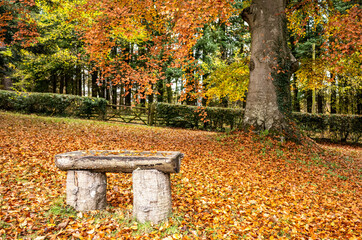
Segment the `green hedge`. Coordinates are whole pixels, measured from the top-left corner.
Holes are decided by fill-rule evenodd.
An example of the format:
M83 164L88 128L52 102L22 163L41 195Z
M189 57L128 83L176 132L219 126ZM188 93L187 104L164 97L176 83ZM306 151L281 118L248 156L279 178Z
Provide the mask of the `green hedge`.
M181 105L177 105L162 103L158 103L156 107L156 116L158 125L163 125L175 127L190 128L194 128L208 130L225 130L225 127L229 127L232 129L237 127L241 124L242 118L243 113L241 109L221 108L212 107L200 108L195 106ZM206 116L203 114L206 113Z
M58 94L44 93L29 93L19 92L0 90L0 109L29 113L33 113L58 116L71 116L85 118L90 118L93 116L97 116L103 119L106 113L107 101L102 98L81 97L79 96Z
M71 116L85 118L96 117L102 119L106 119L107 100L100 98L83 97L70 95L44 93L28 93L0 90L0 109L29 113L34 113L59 116ZM220 108L212 107L200 108L195 106L179 105L175 105L163 103L157 103L155 111L157 125L162 125L176 127L223 131L227 128L233 129L241 126L243 115L243 109ZM342 115L334 114L330 115L322 114L298 113L293 113L294 120L301 129L306 131L309 136L314 136L317 134L324 134L326 138L334 139L344 141L350 140L354 142L358 142L362 135L362 116L358 115Z
M225 130L226 127L233 129L241 126L243 115L243 110L238 109L207 107L204 109L207 114L206 118L206 122L202 120L202 116L200 116L200 108L194 106L180 105L175 105L162 103L158 103L156 108L157 124L160 125L164 125L173 127L194 128L208 130ZM362 135L362 116L358 115L347 115L331 114L333 115L321 114L299 113L294 112L292 115L298 126L310 136L316 136L316 134L324 134L323 136L332 140L347 141L347 139L354 142L358 142Z
M297 124L301 129L306 131L311 135L317 133L321 133L328 134L327 138L343 141L345 142L348 139L354 142L358 142L362 135L362 115L347 115L333 114L329 115L325 114L296 113L295 113L292 114Z

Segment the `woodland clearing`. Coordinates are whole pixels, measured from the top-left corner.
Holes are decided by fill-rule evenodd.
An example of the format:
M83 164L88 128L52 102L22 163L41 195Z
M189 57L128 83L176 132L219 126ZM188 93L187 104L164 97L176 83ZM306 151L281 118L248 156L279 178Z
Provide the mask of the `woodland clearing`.
M267 136L239 132L227 134L223 133L107 123L94 121L44 117L0 112L0 236L4 239L146 239L309 239L358 239L362 238L361 205L361 170L362 148L357 146L331 145L300 146L293 143L282 143ZM65 187L66 173L59 170L54 164L54 155L71 151L89 149L105 150L120 149L159 151L179 151L185 154L179 174L171 174L173 214L169 221L157 225L136 223L132 218L132 182L130 174L108 174L107 210L78 213L65 205Z

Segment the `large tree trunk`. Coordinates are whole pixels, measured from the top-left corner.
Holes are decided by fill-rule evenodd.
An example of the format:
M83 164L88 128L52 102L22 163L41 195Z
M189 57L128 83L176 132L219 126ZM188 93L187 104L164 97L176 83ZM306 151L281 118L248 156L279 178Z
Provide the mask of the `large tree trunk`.
M281 131L290 130L288 118L291 112L290 79L292 73L297 70L298 65L290 50L287 45L286 20L285 14L286 0L280 0L270 1L268 0L253 0L251 6L243 10L242 17L249 25L252 39L251 46L250 77L244 120L245 126L252 126L259 130L270 130Z

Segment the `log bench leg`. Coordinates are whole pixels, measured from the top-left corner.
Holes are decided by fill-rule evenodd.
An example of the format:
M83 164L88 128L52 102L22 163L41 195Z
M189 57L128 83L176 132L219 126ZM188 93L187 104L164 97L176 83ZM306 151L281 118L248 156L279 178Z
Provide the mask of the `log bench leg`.
M87 171L74 171L71 170L67 171L66 194L66 203L74 208L78 211L86 211L102 209L106 208L106 195L107 183L106 174L102 173Z
M143 223L149 221L156 224L162 221L167 219L170 215L172 211L171 191L170 180L170 173L164 173L160 171L152 169L153 170L145 170L137 169L133 171L133 215L139 222Z

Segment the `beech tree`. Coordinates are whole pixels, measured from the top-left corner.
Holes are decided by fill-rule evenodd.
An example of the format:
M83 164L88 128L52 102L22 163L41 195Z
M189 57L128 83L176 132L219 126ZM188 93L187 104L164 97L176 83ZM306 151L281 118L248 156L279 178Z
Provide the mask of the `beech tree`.
M286 4L286 0L267 1L269 0L253 0L251 6L243 10L242 14L243 18L249 25L251 34L251 43L250 76L244 120L245 125L253 126L259 130L275 130L280 131L289 130L290 126L288 120L288 116L291 111L290 92L290 85L289 81L293 72L297 70L298 63L292 55L287 43L287 24L285 12Z

